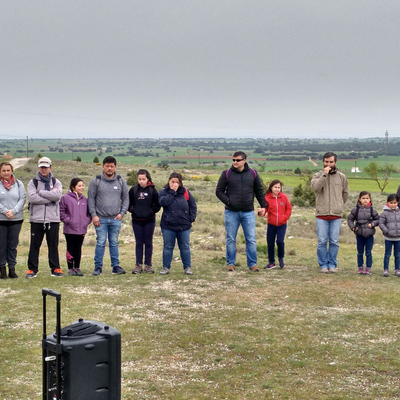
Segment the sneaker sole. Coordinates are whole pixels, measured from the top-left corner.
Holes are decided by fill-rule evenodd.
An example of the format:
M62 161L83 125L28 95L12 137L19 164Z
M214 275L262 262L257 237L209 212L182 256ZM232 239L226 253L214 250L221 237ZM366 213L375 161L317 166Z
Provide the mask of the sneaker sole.
M37 275L32 275L28 276L25 276L26 279L32 279L37 277Z

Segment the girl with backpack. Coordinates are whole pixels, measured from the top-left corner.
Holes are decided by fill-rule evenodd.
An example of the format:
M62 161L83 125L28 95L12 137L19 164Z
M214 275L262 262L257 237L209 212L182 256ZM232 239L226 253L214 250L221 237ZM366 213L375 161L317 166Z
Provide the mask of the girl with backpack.
M144 269L146 273L154 273L152 266L153 240L155 225L156 214L160 209L158 198L158 192L152 180L150 173L145 169L140 169L137 173L138 183L131 188L129 192L129 205L128 209L132 215L132 226L135 237L136 245L136 264L132 274L140 274L143 270L143 253L144 255Z
M357 254L358 274L363 275L371 275L372 259L372 250L374 241L375 227L379 225L379 215L377 211L373 209L372 204L371 192L365 191L360 192L356 207L352 209L351 213L349 215L347 220L349 228L355 233L357 244ZM366 267L364 271L364 261L363 259L364 253L365 251Z
M163 208L163 212L160 224L164 242L163 251L163 268L160 272L160 275L167 275L170 271L175 243L177 240L185 274L192 275L191 264L190 241L190 232L192 224L196 220L197 210L196 201L189 191L183 186L181 173L173 172L170 176L167 185L159 192L159 203Z

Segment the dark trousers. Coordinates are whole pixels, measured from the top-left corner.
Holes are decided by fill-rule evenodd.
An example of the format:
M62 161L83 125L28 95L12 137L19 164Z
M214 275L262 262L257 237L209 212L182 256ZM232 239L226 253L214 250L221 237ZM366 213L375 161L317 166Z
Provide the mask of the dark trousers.
M67 247L66 252L66 257L68 269L79 269L80 265L82 250L82 246L84 239L85 235L69 234L63 234L65 235Z
M145 265L152 266L153 241L153 237L155 228L155 221L149 221L145 223L137 222L132 220L132 226L135 237L136 245L136 264L143 265L143 246L144 248L144 261Z
M275 239L277 244L278 252L278 258L283 259L285 254L284 250L285 248L284 239L287 227L287 224L279 226L268 224L267 229L267 236L268 254L268 258L270 263L275 263Z
M48 248L48 253L49 265L52 270L60 268L58 249L59 237L59 222L47 223L35 223L31 222L31 237L29 253L28 258L28 269L37 272L39 265L39 253L42 242L45 234Z
M364 251L365 249L366 265L367 269L372 267L372 250L374 242L374 237L372 236L366 237L360 236L356 236L357 248L357 261L358 267L363 267L363 261Z
M17 248L19 239L19 235L21 230L22 224L22 220L17 223L10 223L0 224L0 267L4 267L7 262L9 269L14 269L16 264Z

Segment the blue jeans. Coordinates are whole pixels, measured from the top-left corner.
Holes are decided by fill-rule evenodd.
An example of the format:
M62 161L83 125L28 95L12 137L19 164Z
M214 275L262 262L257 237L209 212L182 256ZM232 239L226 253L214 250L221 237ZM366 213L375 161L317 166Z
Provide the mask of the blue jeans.
M268 224L267 229L267 237L268 253L268 257L269 263L275 263L275 239L277 244L278 252L278 259L284 259L284 250L285 248L284 239L287 227L287 224L282 225L278 226Z
M337 266L337 256L339 248L339 239L341 228L341 218L333 220L324 220L316 217L317 239L318 237L317 256L318 262L321 269L335 269Z
M97 238L94 260L95 268L102 268L103 264L103 260L107 238L108 237L110 257L111 259L111 267L119 266L119 253L118 240L119 234L121 227L121 220L115 220L112 218L100 218L100 227L95 227Z
M374 237L372 236L366 237L360 236L356 236L357 246L357 261L358 267L363 267L363 261L364 249L365 249L366 265L367 269L372 267L372 250L374 242Z
M385 244L384 265L384 269L387 270L389 269L389 262L392 250L392 246L393 247L393 251L395 262L395 270L399 270L400 268L400 241L393 241L385 239Z
M236 239L239 226L241 225L243 230L246 243L246 248L247 264L249 268L257 265L257 254L256 237L255 216L254 211L245 212L241 211L233 211L225 209L225 218L226 240L226 257L227 265L236 265Z
M163 248L163 267L170 269L173 255L173 251L175 246L175 242L177 241L180 252L180 254L184 269L191 267L190 239L190 229L182 231L174 231L165 229L161 229L164 243Z

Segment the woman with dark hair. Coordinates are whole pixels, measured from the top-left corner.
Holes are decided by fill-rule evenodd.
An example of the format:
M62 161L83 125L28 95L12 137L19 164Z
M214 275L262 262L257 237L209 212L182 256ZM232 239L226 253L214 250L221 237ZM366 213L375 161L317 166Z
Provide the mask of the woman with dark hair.
M159 203L163 208L163 212L160 224L163 236L164 243L163 250L163 268L160 272L161 276L169 274L176 240L177 240L185 274L192 275L191 264L190 241L190 232L192 224L196 220L197 208L196 201L189 191L183 186L182 179L182 175L174 171L170 176L167 185L159 192Z
M158 193L152 181L150 173L145 169L140 169L137 173L138 183L131 188L129 192L129 205L128 209L132 215L132 226L135 237L136 245L136 264L132 274L140 274L143 270L143 253L144 255L144 268L147 273L154 273L152 266L153 238L155 227L155 219L156 213L161 209L158 200Z
M268 221L267 232L268 258L269 260L268 264L263 268L268 269L272 269L276 267L275 262L275 240L278 248L278 259L280 268L284 268L285 264L284 260L285 248L284 240L287 227L287 222L291 215L292 207L288 198L282 191L283 183L277 179L271 182L267 190L265 198L268 204L267 210L265 214L259 211L258 215L266 217Z
M70 185L69 190L65 195L61 197L60 204L60 220L64 223L63 232L65 236L67 245L66 256L68 268L68 275L77 276L84 276L80 269L82 244L88 227L92 220L88 210L88 203L87 198L83 195L84 187L83 181L79 178L72 178Z
M23 209L26 199L25 189L23 183L15 178L13 174L13 166L8 162L2 162L0 165L0 279L7 279L6 264L8 264L9 274L9 278L18 278L15 270L18 242L23 220Z

